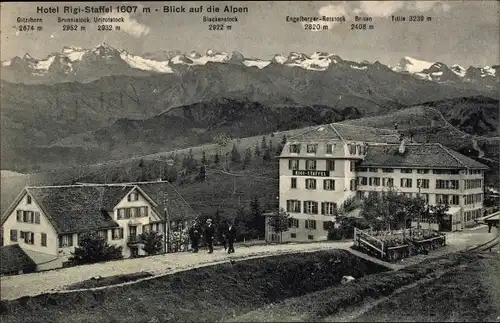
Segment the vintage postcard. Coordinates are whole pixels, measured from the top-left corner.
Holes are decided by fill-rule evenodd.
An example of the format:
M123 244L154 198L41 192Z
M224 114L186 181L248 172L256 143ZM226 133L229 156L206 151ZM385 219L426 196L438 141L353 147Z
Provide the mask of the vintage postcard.
M499 1L249 1L67 2L3 2L0 6L1 145L0 316L2 322L315 322L479 321L500 323L500 166L499 162L500 8Z

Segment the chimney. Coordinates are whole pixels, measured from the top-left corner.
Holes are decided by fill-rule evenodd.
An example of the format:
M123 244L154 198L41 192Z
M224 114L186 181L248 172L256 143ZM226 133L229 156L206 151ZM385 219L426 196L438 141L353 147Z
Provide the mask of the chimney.
M401 155L404 154L405 150L405 139L403 138L402 137L400 146L399 148L399 152Z

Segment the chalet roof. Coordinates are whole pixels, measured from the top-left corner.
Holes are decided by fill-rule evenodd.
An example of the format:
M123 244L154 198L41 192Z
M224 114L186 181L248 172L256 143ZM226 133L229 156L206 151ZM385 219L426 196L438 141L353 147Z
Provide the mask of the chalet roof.
M132 189L136 188L149 199L155 212L163 219L165 214L162 210L166 207L171 220L196 218L196 213L168 181L123 183L115 184L82 184L62 186L25 187L25 192L30 194L42 210L59 234L77 232L82 232L120 226L109 216L113 209ZM10 214L24 194L20 194L2 218L2 223ZM168 197L165 205L164 196Z
M402 155L398 152L400 144L387 144L377 145L369 144L366 157L360 162L359 166L364 167L401 167L442 168L465 169L465 168L488 169L487 166L459 153L445 147L438 143L409 143L405 145L405 151Z
M28 266L36 266L36 264L24 251L18 244L17 244L0 247L0 273L4 274L21 270Z
M370 127L351 125L339 123L333 123L307 129L301 134L294 136L289 139L291 141L307 141L311 140L315 141L328 140L355 141L387 143L400 143L400 135L396 130L386 129L382 129Z

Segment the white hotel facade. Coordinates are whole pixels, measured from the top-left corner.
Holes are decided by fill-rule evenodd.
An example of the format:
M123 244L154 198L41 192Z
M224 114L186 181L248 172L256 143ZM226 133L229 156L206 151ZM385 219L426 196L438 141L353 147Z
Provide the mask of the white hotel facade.
M419 195L432 205L444 200L450 204L449 219L453 231L463 229L466 223L482 215L483 199L484 172L488 167L439 144L433 143L409 143L402 141L398 132L394 130L355 126L335 123L312 128L297 136L290 138L285 145L279 158L280 183L279 188L279 206L291 214L291 228L281 235L283 241L325 240L327 236L326 222L336 222L336 209L347 199L355 196L362 199L370 194L379 194L392 188L402 194L413 196ZM273 233L268 225L266 235L269 240L279 240L280 235Z

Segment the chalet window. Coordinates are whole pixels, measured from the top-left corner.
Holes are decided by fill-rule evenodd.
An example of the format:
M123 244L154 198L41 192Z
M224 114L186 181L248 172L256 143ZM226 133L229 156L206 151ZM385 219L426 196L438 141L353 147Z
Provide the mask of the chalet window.
M43 233L41 233L41 246L42 246L46 247L47 245L47 234Z
M287 212L298 213L302 212L300 207L301 205L299 200L287 200Z
M406 188L411 188L412 186L412 179L408 178L401 178L400 181L400 186Z
M315 144L307 144L306 149L307 147L307 153L315 154L317 151L317 146L319 145Z
M316 179L307 179L305 180L306 188L307 189L316 189Z
M318 214L318 202L312 201L304 201L304 213L309 214Z
M325 179L323 182L323 189L326 190L335 190L335 180L329 179Z
M59 247L61 248L68 247L72 247L73 245L73 235L71 234L67 234L63 235L60 235L59 238Z
M28 223L29 221L29 216L28 211L23 211L23 222Z
M112 230L112 240L119 240L123 239L123 228L116 228Z
M335 215L336 213L337 206L336 203L330 202L323 202L321 203L322 213L320 214L325 215Z
M299 154L300 152L300 144L290 144L289 149L290 149L290 153L294 153Z
M128 201L137 201L138 199L138 194L134 192L133 192L129 194L128 197Z
M133 218L137 217L137 209L135 208L130 208L130 217Z
M299 223L298 219L294 218L289 218L289 227L292 228L297 228L299 227Z
M18 231L16 230L10 230L10 241L13 242L17 242Z
M148 215L148 207L146 206L142 207L140 209L140 216L143 217L147 217Z
M131 217L131 215L130 208L126 208L125 211L125 217L126 219L130 219Z
M122 209L118 209L118 220L123 219L125 218L126 214L125 214L126 212L124 208L120 208Z
M32 204L32 197L29 195L27 195L27 199L26 203L28 204Z
M152 225L153 224L145 224L147 225L143 225L142 228L142 232L145 233L152 231L151 229Z
M332 144L326 144L326 154L332 154L334 149L334 145Z
M326 170L329 171L334 171L335 169L335 160L333 159L328 159L330 160L326 160Z
M290 159L288 162L289 162L289 169L291 170L295 170L299 169L299 160Z
M316 170L316 160L306 160L306 170Z
M356 153L356 145L354 144L350 144L348 145L349 149L349 153L352 155L355 155Z
M291 188L297 188L297 178L291 178Z
M314 220L306 220L305 223L305 227L306 229L310 229L315 230L316 228L316 221Z
M34 244L34 233L32 232L26 232L22 231L20 232L21 238L23 241L24 239L24 243L32 245Z

